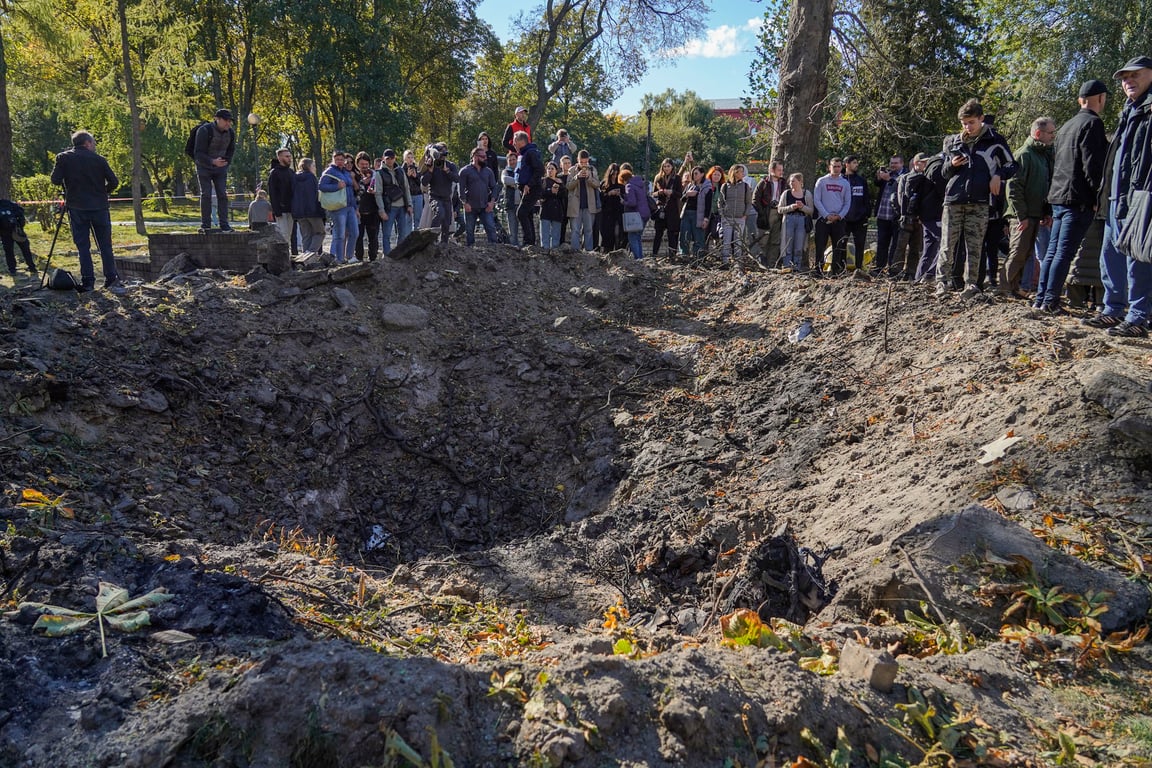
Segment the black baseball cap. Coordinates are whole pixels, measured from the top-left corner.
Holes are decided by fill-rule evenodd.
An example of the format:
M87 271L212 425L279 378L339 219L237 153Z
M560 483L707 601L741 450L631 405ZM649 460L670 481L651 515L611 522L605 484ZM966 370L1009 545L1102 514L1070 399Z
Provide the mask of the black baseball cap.
M1101 80L1093 79L1083 83L1078 94L1078 98L1086 98L1101 94L1109 94L1110 92L1106 86Z
M234 119L232 114L230 110L226 108L223 108L216 111L214 117L219 118L225 119L229 121L233 121Z
M1113 77L1118 79L1122 73L1134 71L1145 68L1152 69L1152 57L1146 56L1139 56L1131 59L1121 68L1114 73Z
M396 157L396 152L392 149L387 149L383 151L382 157Z

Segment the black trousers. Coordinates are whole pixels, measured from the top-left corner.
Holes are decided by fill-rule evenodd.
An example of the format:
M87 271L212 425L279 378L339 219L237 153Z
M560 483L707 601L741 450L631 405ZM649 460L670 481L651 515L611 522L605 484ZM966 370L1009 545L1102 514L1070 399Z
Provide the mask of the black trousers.
M536 223L535 218L536 204L540 197L540 191L534 186L529 186L528 191L523 193L516 214L521 230L521 241L523 245L537 245Z
M851 240L854 246L855 262L855 267L860 270L863 266L865 244L868 225L868 220L864 219L857 221L844 221L845 233L846 238Z
M843 220L829 223L825 218L817 218L814 227L816 270L822 271L824 253L830 238L832 242L832 248L831 275L842 274L845 270L846 246L846 233Z
M379 234L382 223L376 210L369 213L361 212L360 228L355 248L356 257L363 261L365 240L368 244L368 258L371 262L377 259L379 251Z

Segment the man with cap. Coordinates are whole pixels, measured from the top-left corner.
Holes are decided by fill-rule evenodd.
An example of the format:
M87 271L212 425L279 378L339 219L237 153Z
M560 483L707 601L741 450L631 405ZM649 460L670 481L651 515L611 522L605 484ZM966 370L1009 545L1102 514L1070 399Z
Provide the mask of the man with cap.
M392 248L391 239L393 228L398 229L397 243L403 241L412 230L413 205L410 186L407 181L404 167L396 165L396 152L392 149L386 149L383 154L381 164L376 173L375 195L383 224L382 247L384 255L388 255Z
M1113 76L1121 81L1121 89L1127 98L1105 161L1104 194L1100 200L1108 205L1101 259L1101 275L1104 288L1104 308L1101 313L1084 321L1086 325L1107 329L1111 336L1139 338L1147 337L1152 286L1152 264L1136 261L1117 249L1116 240L1121 225L1128 214L1130 193L1148 183L1152 169L1152 57L1141 56L1132 59Z
M527 124L528 116L528 109L523 106L518 106L515 111L515 116L513 121L507 126L503 136L503 145L506 151L518 151L513 144L513 138L517 132L524 132L528 137L531 142L531 127Z
M194 158L200 190L201 212L201 231L205 232L211 229L212 194L215 193L221 231L232 232L228 219L228 200L226 190L227 174L235 149L236 136L233 127L233 116L229 109L218 109L213 121L202 124L197 131L194 146Z
M285 240L291 242L293 228L292 203L295 175L291 150L282 146L276 153L266 182L271 207L275 222L276 229Z
M1107 142L1103 121L1099 116L1103 110L1109 91L1100 80L1089 80L1082 85L1078 94L1079 112L1063 125L1058 132L1055 141L1052 179L1047 200L1052 209L1052 223L1049 244L1041 265L1034 305L1047 313L1059 313L1064 285L1074 257L1092 221L1104 172Z

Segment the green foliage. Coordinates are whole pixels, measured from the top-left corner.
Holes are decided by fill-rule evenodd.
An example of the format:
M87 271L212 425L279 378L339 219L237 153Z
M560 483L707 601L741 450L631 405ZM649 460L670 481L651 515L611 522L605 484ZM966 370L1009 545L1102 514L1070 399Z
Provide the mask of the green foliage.
M14 200L31 201L58 201L61 197L61 189L52 183L49 176L45 174L38 174L33 176L12 179L12 196ZM35 202L24 206L26 217L30 223L34 221L38 223L44 231L50 231L54 229L57 215L54 208L54 202Z
M103 658L108 656L104 624L117 631L132 632L148 625L150 620L147 608L159 605L175 597L161 587L141 596L132 599L128 590L107 582L100 582L95 612L84 612L38 602L24 602L19 605L20 612L27 609L40 614L32 629L42 629L48 637L58 637L73 634L94 620L99 623Z

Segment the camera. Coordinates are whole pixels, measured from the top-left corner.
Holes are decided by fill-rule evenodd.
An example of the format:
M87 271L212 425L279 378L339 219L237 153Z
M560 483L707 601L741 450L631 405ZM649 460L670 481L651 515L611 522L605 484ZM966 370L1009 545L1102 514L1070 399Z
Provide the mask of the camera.
M431 164L437 167L443 167L446 159L446 147L441 144L431 144L426 147L425 151L424 160L425 164Z

